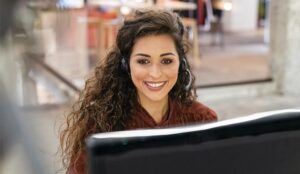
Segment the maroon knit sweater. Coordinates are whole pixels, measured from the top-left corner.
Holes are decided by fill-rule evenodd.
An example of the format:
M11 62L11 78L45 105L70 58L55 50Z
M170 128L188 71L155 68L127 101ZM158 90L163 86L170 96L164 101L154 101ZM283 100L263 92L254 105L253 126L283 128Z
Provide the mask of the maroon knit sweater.
M195 101L188 105L180 105L173 101L169 100L169 109L163 117L160 123L156 123L154 120L144 108L140 105L138 105L134 114L132 118L128 121L126 129L129 130L135 129L150 128L154 128L165 127L185 125L195 123L200 123L209 122L217 120L217 116L216 113L204 105L200 103ZM67 174L86 174L86 155L83 151L81 155L75 166L70 166L67 171Z

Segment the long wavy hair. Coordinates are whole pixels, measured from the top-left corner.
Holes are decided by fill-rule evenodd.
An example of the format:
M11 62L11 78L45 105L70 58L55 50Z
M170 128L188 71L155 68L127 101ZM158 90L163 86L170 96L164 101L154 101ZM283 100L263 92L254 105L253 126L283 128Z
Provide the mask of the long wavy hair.
M144 10L142 11L136 11L130 16L126 18L123 25L118 32L115 44L102 61L98 63L92 76L86 82L84 90L81 93L78 101L73 105L72 112L66 116L66 121L60 135L61 146L60 147L62 159L64 167L72 166L77 164L80 155L85 149L85 139L90 135L94 133L106 132L124 130L126 125L126 121L130 118L138 101L136 89L128 73L121 69L121 57L125 57L127 63L134 44L137 39L145 36L166 34L172 37L175 43L179 58L181 62L186 57L187 45L184 40L184 36L185 30L179 16L175 13L163 10ZM194 85L194 75L191 74L192 80L192 85L189 89L185 89L188 78L186 73L179 71L178 78L176 83L169 93L169 97L180 104L187 104L194 100L196 96ZM190 68L188 62L185 68Z

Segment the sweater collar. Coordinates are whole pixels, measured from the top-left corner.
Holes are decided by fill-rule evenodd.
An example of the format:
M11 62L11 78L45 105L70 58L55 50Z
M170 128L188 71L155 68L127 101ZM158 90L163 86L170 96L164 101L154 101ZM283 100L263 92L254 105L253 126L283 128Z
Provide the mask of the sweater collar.
M166 112L163 116L160 122L157 123L149 113L138 103L137 104L135 117L141 117L136 119L141 119L144 123L151 127L158 127L166 125L172 116L173 115L175 102L170 99L170 97L169 96L168 103L168 108Z

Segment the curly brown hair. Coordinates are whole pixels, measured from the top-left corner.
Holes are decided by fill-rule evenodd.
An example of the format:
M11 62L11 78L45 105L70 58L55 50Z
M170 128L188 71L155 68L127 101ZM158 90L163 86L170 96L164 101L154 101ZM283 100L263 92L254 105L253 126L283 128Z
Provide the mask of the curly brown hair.
M123 25L118 32L116 40L116 45L112 48L104 59L96 67L93 75L87 81L84 89L80 95L79 100L74 104L72 112L66 117L65 127L60 136L62 159L64 167L72 166L76 164L80 155L85 148L85 139L90 135L94 133L106 132L124 130L126 125L126 121L130 118L137 103L137 91L128 73L124 72L121 67L121 57L125 57L127 63L134 44L137 39L145 36L166 34L172 37L175 43L181 64L186 57L187 45L184 41L184 35L185 31L180 18L176 13L164 10L144 10L142 11L136 11L124 21ZM187 75L184 71L179 70L178 79L175 85L169 93L170 98L181 104L187 104L194 100L196 96L195 90L193 86L195 77L192 74L192 84L190 88L186 90L186 84L188 80ZM184 68L190 69L188 62Z

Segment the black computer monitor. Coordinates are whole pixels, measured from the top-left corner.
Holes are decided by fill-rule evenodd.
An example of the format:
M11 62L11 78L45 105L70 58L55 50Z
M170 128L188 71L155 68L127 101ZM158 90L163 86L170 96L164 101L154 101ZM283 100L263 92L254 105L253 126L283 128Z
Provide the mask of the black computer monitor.
M161 129L153 129L104 133L97 134L93 135L87 139L88 159L88 170L90 174L170 174L198 174L200 173L209 174L295 174L300 173L300 110L281 110L279 111L265 112L239 118L221 121L212 123Z

